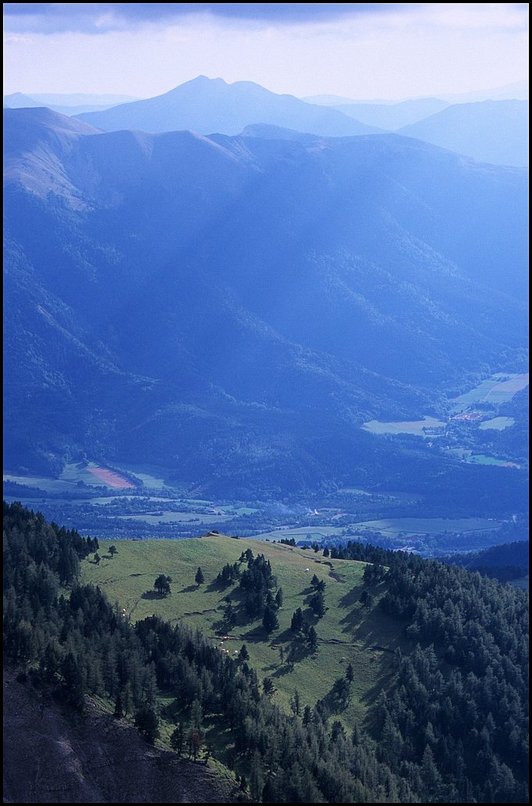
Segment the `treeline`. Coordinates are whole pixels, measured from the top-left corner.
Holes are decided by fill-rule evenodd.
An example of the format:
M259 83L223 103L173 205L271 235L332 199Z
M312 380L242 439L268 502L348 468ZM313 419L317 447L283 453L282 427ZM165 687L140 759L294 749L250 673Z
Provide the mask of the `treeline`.
M444 796L453 802L526 802L528 766L528 594L463 569L399 552L392 552L356 543L332 552L336 556L365 561L388 567L384 580L385 591L379 604L389 616L403 621L405 636L418 642L415 651L406 657L396 652L397 676L392 689L377 703L375 737L378 741L378 756L394 769L401 769L418 793L424 780L432 782L425 791L424 799L442 802Z

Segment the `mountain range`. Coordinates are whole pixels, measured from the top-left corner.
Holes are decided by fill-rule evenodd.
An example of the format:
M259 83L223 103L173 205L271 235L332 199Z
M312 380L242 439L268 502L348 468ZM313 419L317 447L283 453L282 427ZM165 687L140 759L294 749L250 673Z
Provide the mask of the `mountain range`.
M302 133L334 137L362 135L392 131L437 145L483 162L521 167L528 165L528 101L502 99L451 105L450 100L427 97L394 102L357 102L334 96L319 96L302 100L289 95L279 95L251 82L227 83L221 79L211 79L201 76L157 97L140 100L123 96L70 94L27 95L17 93L4 97L4 108L15 108L47 106L53 110L75 117L101 130L112 131L127 129L158 133L188 129L207 135L215 133L238 135L252 126L269 126Z
M269 91L255 83L242 81L229 84L222 79L208 79L202 75L162 95L145 100L120 105L106 111L83 114L80 119L103 130L137 129L152 132L162 132L186 129L205 134L218 133L233 135L239 134L246 125L258 123L277 125L309 133L330 136L349 136L376 132L376 128L359 122L335 110L308 104L291 95L279 95Z
M234 492L300 489L334 480L353 483L391 471L390 447L359 428L370 417L402 418L438 412L448 389L462 387L486 367L522 368L526 345L526 170L478 164L423 142L390 134L329 138L292 133L290 140L259 131L259 136L206 136L190 133L101 132L85 122L43 109L5 110L5 378L5 467L50 472L68 458L87 456L172 467L175 477ZM424 453L413 451L397 460L400 467L428 468Z
M528 166L529 103L523 100L492 100L479 102L452 105L421 120L398 129L398 133L432 143L483 162L489 162L502 165Z
M423 140L481 161L521 167L528 164L528 102L521 100L502 100L450 105L447 101L436 98L414 99L392 104L339 103L334 106L307 103L292 96L275 94L252 82L227 83L221 79L211 79L201 76L157 97L118 105L108 109L80 114L79 119L105 131L126 129L153 132L192 130L206 135L214 133L238 135L249 125L270 125L305 133L332 137L362 135L390 131Z
M413 99L395 103L345 102L334 104L333 108L368 125L375 126L385 130L394 131L409 124L415 123L446 108L449 104L445 101L435 98L424 98L420 99Z

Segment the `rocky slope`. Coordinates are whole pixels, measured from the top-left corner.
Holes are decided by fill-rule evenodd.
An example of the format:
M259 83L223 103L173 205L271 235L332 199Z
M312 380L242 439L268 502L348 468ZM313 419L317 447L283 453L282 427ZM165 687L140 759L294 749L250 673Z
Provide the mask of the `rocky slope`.
M171 752L149 746L132 726L99 711L94 704L89 703L86 714L82 717L69 714L50 698L36 691L29 683L17 682L14 671L4 671L4 730L3 735L4 757L4 803L214 803L235 802L227 784L202 764L180 760Z

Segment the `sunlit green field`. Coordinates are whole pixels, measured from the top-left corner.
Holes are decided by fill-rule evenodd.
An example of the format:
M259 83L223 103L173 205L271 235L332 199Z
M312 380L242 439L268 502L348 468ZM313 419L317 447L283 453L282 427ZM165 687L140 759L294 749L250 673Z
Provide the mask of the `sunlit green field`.
M90 556L83 564L83 580L99 585L113 602L117 602L133 621L155 614L175 623L178 619L200 629L219 649L235 657L244 642L247 646L251 662L261 678L271 677L276 688L273 698L288 711L294 690L298 689L302 705L313 705L329 691L337 678L344 676L347 665L352 663L354 674L349 705L337 716L348 725L364 718L366 708L386 685L392 668L393 650L398 646L408 649L400 635L400 626L382 613L376 606L384 588L382 584L376 589L372 608L363 607L359 600L363 588L362 577L364 563L326 559L320 553L288 546L219 536L198 539L178 540L120 541L116 543L118 553L112 558L108 552L111 541L102 541L99 553L103 560L97 565ZM227 639L223 639L223 622L224 598L235 589L235 584L223 589L212 583L224 564L236 562L248 546L256 554L263 553L270 561L279 586L283 588L284 602L279 614L279 628L267 637L259 620L251 621L240 620ZM327 612L315 625L318 636L318 649L314 655L306 654L294 663L288 663L287 658L294 637L289 629L291 617L297 606L306 609L305 600L310 591L310 580L314 573L326 582L325 597ZM162 573L171 577L171 594L163 599L155 595L153 585L156 577ZM194 579L198 566L202 568L206 581L198 587ZM281 661L281 646L285 656Z

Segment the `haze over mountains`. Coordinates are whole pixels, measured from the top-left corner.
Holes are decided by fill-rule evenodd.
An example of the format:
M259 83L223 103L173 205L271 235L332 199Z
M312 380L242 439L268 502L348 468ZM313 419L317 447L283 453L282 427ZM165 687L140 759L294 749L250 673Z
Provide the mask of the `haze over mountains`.
M520 84L494 90L494 99L452 104L451 98L420 98L394 102L361 102L335 96L317 96L300 100L292 96L275 94L252 82L227 83L221 79L211 79L201 76L159 96L142 100L128 99L124 96L15 94L4 97L4 107L11 108L46 106L70 116L76 116L99 129L110 131L126 129L154 132L189 130L208 135L215 133L237 135L250 126L265 125L298 132L328 136L350 136L392 131L426 141L481 161L520 167L528 165L528 101L507 98L514 92L519 99L527 94L527 88Z
M418 138L479 160L497 164L523 166L528 164L528 103L520 100L501 100L449 106L447 101L434 98L414 99L392 104L343 103L320 105L306 103L292 96L278 95L250 82L228 84L221 79L211 79L201 76L158 97L120 105L106 110L79 115L80 119L106 131L129 129L157 132L187 129L205 134L219 133L237 135L248 125L267 124L306 133L328 136L346 136L376 133L387 130Z
M349 116L357 119L369 125L377 126L382 129L394 131L406 125L417 122L445 108L449 105L446 101L436 98L411 99L399 102L357 102L331 98L334 103L324 103L328 100L326 96L321 101L322 105L334 108ZM320 101L319 95L316 102Z
M518 166L528 166L529 101L513 100L501 100L452 105L418 122L399 129L400 134L417 138L471 157L479 161Z
M247 124L264 123L283 126L305 132L333 136L343 136L373 133L376 129L351 119L337 111L310 105L290 95L277 95L252 82L237 82L229 85L222 79L211 79L201 76L160 96L142 101L124 104L102 112L82 115L81 119L103 130L137 129L153 132L160 132L188 129L205 134L218 133L237 135Z
M296 488L334 478L352 482L388 463L388 449L360 430L361 423L373 416L400 417L437 411L442 393L485 366L521 368L526 344L526 171L478 164L428 144L390 134L327 139L292 134L292 138L205 136L185 132L154 134L125 131L102 133L83 122L41 109L5 110L6 232L6 466L46 470L69 457L89 454L174 467L177 476L217 485Z
M92 111L101 111L117 104L138 100L132 96L112 95L108 94L98 95L82 93L69 94L61 93L44 94L34 93L30 94L14 93L3 97L3 107L8 108L15 108L47 106L53 110L69 116Z

